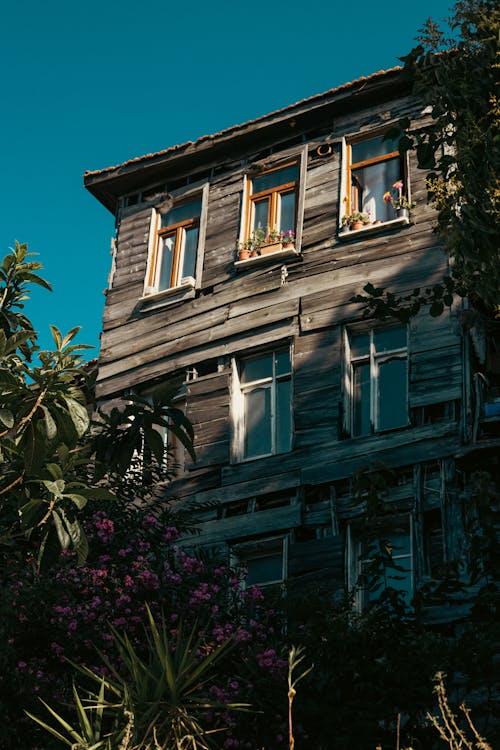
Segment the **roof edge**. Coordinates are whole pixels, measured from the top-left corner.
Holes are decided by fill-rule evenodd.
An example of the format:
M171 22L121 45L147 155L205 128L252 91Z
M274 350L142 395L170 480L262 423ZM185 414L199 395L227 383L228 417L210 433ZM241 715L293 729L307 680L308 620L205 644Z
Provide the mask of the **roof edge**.
M142 166L167 155L180 154L190 148L195 148L208 141L215 143L229 136L240 133L249 127L286 114L291 116L305 106L320 102L334 96L339 93L352 89L363 84L399 74L403 70L402 66L396 66L386 70L380 70L367 76L363 76L322 93L311 96L292 104L240 124L234 125L213 134L204 135L195 140L172 146L156 152L133 158L119 164L98 170L86 170L83 176L85 185L89 188L92 183L116 176L120 170L129 167Z

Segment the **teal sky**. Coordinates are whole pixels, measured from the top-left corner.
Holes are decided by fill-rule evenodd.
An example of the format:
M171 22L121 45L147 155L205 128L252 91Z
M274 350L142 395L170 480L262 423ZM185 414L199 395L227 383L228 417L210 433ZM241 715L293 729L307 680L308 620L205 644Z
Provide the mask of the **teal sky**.
M430 15L437 21L449 15L449 0L427 0L403 4L359 1L355 4L330 2L325 4L287 0L243 2L200 2L87 0L83 3L57 0L14 2L5 0L0 11L0 149L1 153L0 250L4 255L16 240L27 242L44 266L43 274L53 285L53 293L38 291L25 308L39 332L42 347L51 348L49 323L66 331L77 324L83 326L78 341L96 346L87 356L96 356L110 257L110 239L114 232L113 216L83 189L82 174L87 169L99 169L240 123L372 72L394 66L410 50L419 28Z

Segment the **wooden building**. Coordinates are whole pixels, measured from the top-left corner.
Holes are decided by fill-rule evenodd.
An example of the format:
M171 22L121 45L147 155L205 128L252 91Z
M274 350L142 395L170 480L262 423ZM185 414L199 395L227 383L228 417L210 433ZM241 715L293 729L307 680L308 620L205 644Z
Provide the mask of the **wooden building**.
M491 466L498 447L498 419L494 374L500 370L498 329L458 303L435 319L424 309L406 325L363 319L361 306L350 301L367 282L402 292L434 284L446 274L448 258L433 232L434 213L426 199L425 174L417 168L415 154L399 155L397 142L383 138L390 125L405 115L416 130L429 118L395 69L378 72L239 126L84 176L86 188L116 216L117 233L104 317L97 389L99 399L147 390L163 379L177 379L181 387L179 399L194 426L197 461L192 465L177 445L171 446L180 465L177 478L161 488L165 495L211 505L200 517L197 544L248 566L250 581L266 584L289 580L328 579L338 593L357 585L357 605L364 606L374 593L360 582L370 551L388 542L399 570L390 583L409 598L417 587L436 576L446 564L466 558L467 519L464 510L464 476L483 459ZM397 212L383 197L392 188L416 206L409 212ZM369 214L370 223L348 230L341 219L357 211ZM255 252L251 257L237 254L240 246Z

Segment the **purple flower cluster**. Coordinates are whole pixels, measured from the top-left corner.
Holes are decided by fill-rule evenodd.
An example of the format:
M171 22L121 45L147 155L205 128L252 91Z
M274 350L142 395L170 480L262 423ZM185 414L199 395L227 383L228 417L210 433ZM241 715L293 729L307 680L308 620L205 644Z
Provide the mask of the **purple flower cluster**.
M233 702L253 702L256 674L261 671L263 684L269 686L273 679L283 682L286 664L272 647L280 630L275 627L276 613L265 605L263 594L257 586L244 587L243 573L221 564L214 566L174 545L180 537L177 527L162 524L153 514L146 513L128 530L101 509L89 519L87 533L91 541L91 555L84 566L77 568L74 554L65 554L57 565L41 576L36 576L28 565L14 576L10 584L11 604L17 626L11 640L16 659L13 666L26 694L25 706L30 709L31 696L37 693L51 702L55 695L65 701L70 694L73 673L65 658L102 671L103 667L96 649L116 663L117 655L114 647L113 630L126 631L139 647L144 643L144 625L147 605L155 617L165 616L171 636L176 636L181 623L185 632L196 624L201 640L198 652L200 659L229 638L233 638L235 644L226 663L222 664L214 684L207 687L207 698L221 705ZM249 745L242 740L246 718L227 711L213 716L213 728L225 727L226 739L220 744L225 747L244 748ZM34 631L41 635L38 643L31 637Z

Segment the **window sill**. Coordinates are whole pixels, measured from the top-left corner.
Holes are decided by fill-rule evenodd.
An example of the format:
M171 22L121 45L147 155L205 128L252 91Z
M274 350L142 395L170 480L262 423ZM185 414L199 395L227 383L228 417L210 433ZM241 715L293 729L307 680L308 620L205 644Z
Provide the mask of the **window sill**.
M362 229L354 230L343 230L338 233L338 241L345 242L359 238L361 236L372 236L388 230L395 229L408 225L409 225L410 221L408 217L401 217L375 225L368 225Z
M272 245L263 246L260 256L259 255L242 260L235 261L234 266L237 268L245 268L254 265L258 265L275 258L282 259L290 257L295 257L301 254L299 252L294 246L283 247L281 243L276 243Z
M143 295L139 301L142 311L148 311L188 298L193 298L195 295L195 281L192 277L188 277L182 284L168 289Z

